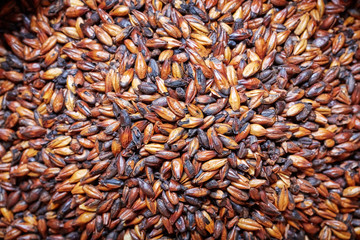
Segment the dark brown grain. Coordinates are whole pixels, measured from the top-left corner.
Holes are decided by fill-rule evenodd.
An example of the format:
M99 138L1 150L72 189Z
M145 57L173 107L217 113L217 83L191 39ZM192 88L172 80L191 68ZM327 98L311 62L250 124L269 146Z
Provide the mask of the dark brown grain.
M355 1L215 0L35 0L29 1L19 0L5 3L0 12L0 239L124 239L128 240L163 239L360 239L360 64L360 22L359 3Z

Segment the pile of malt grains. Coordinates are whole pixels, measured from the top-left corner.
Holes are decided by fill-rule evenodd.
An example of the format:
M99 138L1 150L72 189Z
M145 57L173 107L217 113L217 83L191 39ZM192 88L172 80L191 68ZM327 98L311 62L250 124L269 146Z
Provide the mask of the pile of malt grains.
M198 240L306 239L337 240L360 239L360 3L343 0L295 0L16 0L5 2L0 11L0 238L24 240L100 239L139 240L169 239Z

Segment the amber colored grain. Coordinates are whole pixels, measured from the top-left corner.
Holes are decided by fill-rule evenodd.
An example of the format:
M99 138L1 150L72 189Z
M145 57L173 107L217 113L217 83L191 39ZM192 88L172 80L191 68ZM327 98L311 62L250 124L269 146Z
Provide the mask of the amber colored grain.
M168 239L261 239L360 239L360 63L360 5L357 1L325 0L292 1L280 0L150 0L21 0L2 2L0 13L0 239L120 239L133 240Z

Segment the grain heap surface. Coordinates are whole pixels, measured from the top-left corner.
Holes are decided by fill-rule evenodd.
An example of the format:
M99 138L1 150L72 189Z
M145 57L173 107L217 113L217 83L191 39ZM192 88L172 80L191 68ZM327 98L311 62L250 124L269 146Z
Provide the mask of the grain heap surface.
M343 0L325 1L247 0L23 0L9 1L0 9L0 238L25 240L98 239L140 240L149 239L300 239L360 239L360 61L360 3Z

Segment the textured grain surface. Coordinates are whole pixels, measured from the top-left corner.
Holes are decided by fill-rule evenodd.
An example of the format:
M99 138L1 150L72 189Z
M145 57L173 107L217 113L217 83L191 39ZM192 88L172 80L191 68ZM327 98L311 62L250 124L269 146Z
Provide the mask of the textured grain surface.
M127 239L232 239L360 239L360 65L360 6L355 1L335 0L331 1L241 0L25 0L7 2L0 11L0 239Z

